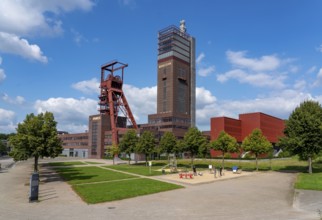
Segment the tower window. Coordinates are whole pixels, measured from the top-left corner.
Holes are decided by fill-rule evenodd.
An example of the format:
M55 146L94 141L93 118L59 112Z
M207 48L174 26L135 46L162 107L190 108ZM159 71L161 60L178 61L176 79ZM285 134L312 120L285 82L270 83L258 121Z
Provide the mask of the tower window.
M167 74L166 67L164 67L162 73L162 79L166 79L167 78Z
M186 70L180 67L178 69L178 78L185 81L187 80L186 74Z

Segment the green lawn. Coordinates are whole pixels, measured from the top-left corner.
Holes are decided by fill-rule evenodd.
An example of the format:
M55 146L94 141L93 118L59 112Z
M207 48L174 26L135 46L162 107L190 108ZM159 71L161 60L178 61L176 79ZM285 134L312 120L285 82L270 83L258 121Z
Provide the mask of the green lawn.
M181 186L177 185L135 176L130 174L126 174L115 171L108 170L98 167L57 167L56 170L73 188L80 197L86 202L91 204L123 199L170 190L184 188ZM142 173L142 167L138 166L133 167L137 167L136 172Z
M162 172L160 171L156 171L162 168L162 166L152 166L151 169L151 174L150 172L150 168L149 166L141 165L129 165L124 164L120 165L106 166L108 168L123 171L136 174L147 176L153 176L162 175Z
M56 169L64 179L65 180L69 183L73 185L74 184L86 183L97 182L105 181L118 180L123 179L136 178L136 176L115 172L101 168L97 167L71 167L67 168L58 168Z
M129 198L161 192L171 190L182 188L182 186L144 178L135 179L123 181L111 182L93 184L83 185L73 185L74 190L77 192L84 201L91 204L110 201L119 200Z
M322 173L315 173L311 174L305 173L300 173L297 178L297 180L295 184L295 188L299 189L314 190L321 190L322 192Z
M260 171L266 171L270 170L277 171L292 171L305 172L307 169L307 161L300 161L296 158L286 158L284 159L261 160L260 159L258 163ZM128 172L147 176L162 175L161 171L156 170L160 169L168 163L166 160L158 160L156 161L152 161L151 173L150 175L149 167L145 165L145 163L136 164L128 165L122 165L106 166L109 168ZM230 170L235 166L242 167L243 170L248 171L254 171L256 168L255 164L255 160L239 160L237 159L233 160L229 160L225 159L225 169ZM208 169L209 164L218 168L223 164L221 159L195 159L194 164L198 170ZM178 169L191 170L191 159L177 159L177 165Z
M303 172L307 169L307 161L300 161L296 158L286 158L284 159L272 159L271 161L267 160L259 160L258 164L260 171L265 171L269 170L272 165L272 170L277 171L284 171L289 170ZM255 160L243 160L235 159L233 160L225 159L225 169L230 170L234 166L242 167L243 170L250 171L254 171L256 168L255 164ZM207 169L210 164L219 168L222 164L222 159L198 159L193 162L197 169ZM181 160L177 160L178 168L184 168L191 169L191 160Z
M73 161L71 162L50 162L49 165L52 166L65 166L80 165L86 165L86 164L80 161Z
M104 164L100 162L99 162L85 161L86 164Z

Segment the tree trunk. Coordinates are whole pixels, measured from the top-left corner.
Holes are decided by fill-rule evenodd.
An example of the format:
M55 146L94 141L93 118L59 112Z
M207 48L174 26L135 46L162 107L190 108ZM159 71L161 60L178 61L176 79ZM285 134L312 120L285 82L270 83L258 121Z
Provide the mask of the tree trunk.
M256 171L258 171L258 158L256 154Z
M146 164L147 167L148 165L148 154L145 154Z
M225 153L223 151L222 156L222 167L224 170L224 155Z
M39 156L37 156L39 155L35 156L34 161L34 172L38 172L38 160Z
M128 163L130 165L131 158L131 154L128 154L129 158Z
M192 153L191 155L191 168L193 168L193 157L194 157Z
M311 175L312 173L312 159L310 156L308 159L308 171Z

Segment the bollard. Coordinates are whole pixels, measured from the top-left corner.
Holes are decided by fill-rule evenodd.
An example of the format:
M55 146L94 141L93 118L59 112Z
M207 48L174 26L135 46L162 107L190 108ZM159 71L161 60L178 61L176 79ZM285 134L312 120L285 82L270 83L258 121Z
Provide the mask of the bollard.
M39 173L35 172L31 175L30 182L30 189L29 202L31 202L38 201L39 185Z

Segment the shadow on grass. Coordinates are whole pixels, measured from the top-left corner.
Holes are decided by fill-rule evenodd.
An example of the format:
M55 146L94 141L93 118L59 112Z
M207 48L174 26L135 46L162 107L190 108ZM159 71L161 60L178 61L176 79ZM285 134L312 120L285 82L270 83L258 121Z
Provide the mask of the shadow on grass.
M45 170L47 171L42 171L40 172L40 176L41 180L39 180L43 183L53 182L58 181L62 181L62 179L60 175L53 170Z
M285 166L287 167L280 168L274 171L280 172L289 173L308 173L308 167L306 166ZM322 166L316 166L316 164L315 163L312 167L312 172L315 173L322 173Z
M70 172L66 173L62 173L60 174L64 180L68 181L69 182L75 182L87 180L97 177L99 175L85 175L79 172Z
M152 165L155 166L164 166L168 164L163 162L158 162L152 161ZM148 166L148 163L144 162L142 162L138 163L131 164L129 165L138 166ZM128 165L127 163L126 165Z
M84 175L84 173L79 171L78 168L68 167L64 167L66 168L54 168L54 170L58 173L56 177L58 181L60 177L61 178L65 181L71 182L75 182L87 180L97 177L99 175ZM48 175L50 175L49 173Z

